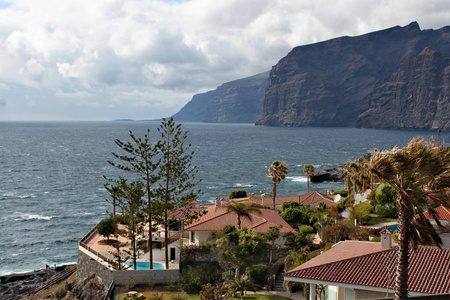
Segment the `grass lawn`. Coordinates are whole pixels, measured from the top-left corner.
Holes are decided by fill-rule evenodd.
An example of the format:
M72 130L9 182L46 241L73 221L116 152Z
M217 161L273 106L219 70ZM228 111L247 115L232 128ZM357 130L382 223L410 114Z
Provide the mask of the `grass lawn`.
M369 226L381 223L394 222L398 222L398 219L387 218L377 217L372 217L368 223L366 224L369 225Z
M290 300L290 298L273 295L259 294L250 294L248 295L243 297L243 299L250 300ZM163 300L168 300L172 299L170 298L179 294L183 294L183 292L163 291L153 291L151 292L138 292L143 294L146 299L151 299L151 297L157 294L159 295L163 295ZM194 294L185 294L185 300L199 300L199 299L198 295ZM119 295L117 299L119 300L123 300L126 295L126 293L124 293ZM230 300L240 300L240 297L230 297L232 298L227 298Z

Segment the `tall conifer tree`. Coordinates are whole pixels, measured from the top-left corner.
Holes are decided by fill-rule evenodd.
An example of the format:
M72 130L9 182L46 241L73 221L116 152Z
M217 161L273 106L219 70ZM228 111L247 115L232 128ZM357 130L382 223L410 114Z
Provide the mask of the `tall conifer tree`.
M147 197L147 210L149 233L148 247L150 251L150 261L149 268L153 269L153 259L152 226L152 219L153 215L152 202L152 198L154 194L152 187L158 180L159 178L157 170L158 168L158 163L159 143L151 143L150 138L150 130L149 128L143 138L137 138L132 131L129 131L132 142L125 142L118 139L115 140L116 145L127 153L124 155L120 155L113 152L112 154L118 159L126 164L121 164L108 161L111 165L123 170L130 172L138 173L145 184L145 188Z
M196 180L197 168L191 164L192 156L194 152L190 150L191 144L185 145L188 132L181 129L181 124L176 124L172 118L168 119L163 119L158 130L161 137L159 148L161 152L161 158L159 164L159 176L160 178L158 190L158 197L163 204L164 210L163 214L165 231L165 255L166 269L169 269L169 257L168 253L169 233L169 224L168 215L169 211L186 206L195 199L200 191L194 192L193 187L202 180Z

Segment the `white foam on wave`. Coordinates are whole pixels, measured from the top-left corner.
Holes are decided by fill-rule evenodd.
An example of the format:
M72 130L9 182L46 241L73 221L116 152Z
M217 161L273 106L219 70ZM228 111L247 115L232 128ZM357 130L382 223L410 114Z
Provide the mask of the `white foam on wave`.
M14 220L14 221L31 220L50 220L54 218L56 216L44 216L36 214L19 214Z
M242 184L238 183L233 186L235 187L252 187L255 185L249 184Z
M22 195L17 197L21 199L35 198L37 196L33 194L28 194L30 195Z
M286 178L291 181L294 182L307 182L307 177L305 176L287 176Z

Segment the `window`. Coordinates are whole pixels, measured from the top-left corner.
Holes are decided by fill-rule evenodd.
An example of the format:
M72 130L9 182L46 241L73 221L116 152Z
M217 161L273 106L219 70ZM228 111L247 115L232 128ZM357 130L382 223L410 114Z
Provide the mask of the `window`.
M191 243L195 243L195 232L191 231L190 234L191 232L191 236L190 241Z

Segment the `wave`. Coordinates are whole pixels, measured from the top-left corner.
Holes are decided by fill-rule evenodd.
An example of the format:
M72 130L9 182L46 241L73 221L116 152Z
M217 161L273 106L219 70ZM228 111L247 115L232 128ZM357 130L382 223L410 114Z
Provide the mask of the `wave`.
M13 220L15 221L32 220L50 220L56 217L57 216L46 216L35 214L20 214Z
M286 178L291 181L294 182L307 182L307 177L305 176L287 176Z
M244 184L236 183L238 184L234 184L234 187L252 187L255 185L251 184Z

